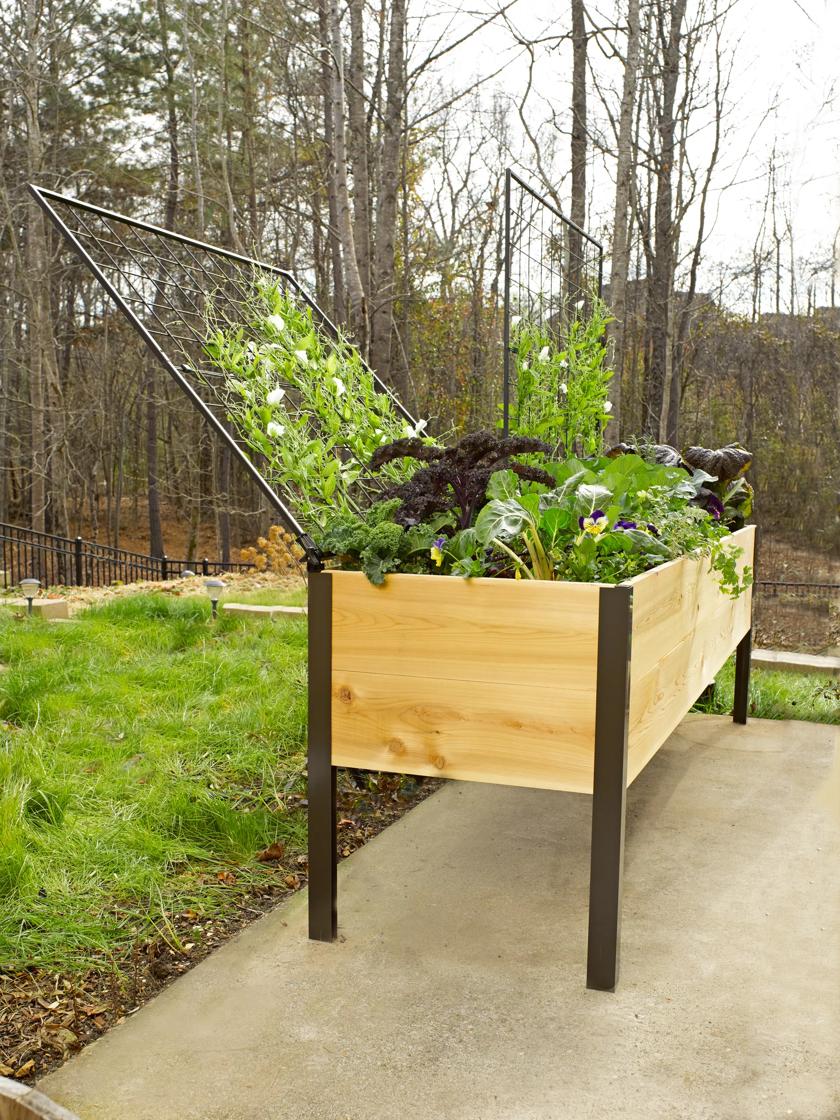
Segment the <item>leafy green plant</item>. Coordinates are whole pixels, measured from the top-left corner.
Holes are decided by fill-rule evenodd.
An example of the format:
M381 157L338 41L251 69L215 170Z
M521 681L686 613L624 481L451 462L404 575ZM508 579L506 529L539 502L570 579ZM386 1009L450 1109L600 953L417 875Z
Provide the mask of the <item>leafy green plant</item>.
M680 467L690 474L696 490L693 502L733 531L742 527L752 510L753 489L743 476L752 464L752 454L736 443L714 450L698 447L689 447L683 454L668 444L650 444L643 440L638 442L638 448L632 443L623 442L610 449L607 455L611 458L627 454L641 454L646 458L662 465Z
M403 436L421 437L426 424L421 421L415 429L402 418L389 395L377 390L373 375L356 350L342 335L333 341L314 326L311 309L286 291L272 278L256 274L247 328L209 320L204 352L224 374L229 419L248 446L264 460L264 471L271 482L287 494L302 521L310 530L321 525L334 510L360 510L370 503L370 476L367 465L378 446ZM414 465L401 460L384 472L379 485L406 480Z
M611 320L603 301L594 295L579 302L579 309L589 305L589 316L574 319L564 328L559 338L552 330L519 316L511 318L515 373L515 397L511 426L516 433L542 438L550 444L555 455L566 453L586 456L597 455L602 450L602 434L612 407L608 399L608 385L614 374L606 365L606 328Z
M320 537L319 545L325 552L338 560L342 565L361 569L374 585L383 583L386 574L396 570L421 572L427 570L429 557L437 532L434 525L418 525L407 529L393 520L400 503L400 499L396 498L373 505L363 517L349 510L337 514Z
M724 593L737 597L752 581L751 570L738 564L741 551L731 540L726 524L697 503L701 493L713 479L707 472L672 463L679 455L652 455L672 464L649 461L634 452L587 461L574 458L555 463L544 458L547 448L528 436L503 440L490 431L469 436L447 451L405 439L382 448L374 456L373 467L390 463L395 456L411 454L426 462L410 480L394 488L392 500L376 505L368 514L342 514L334 518L320 542L346 565L363 568L374 582L381 583L389 571L426 571L470 577L483 576L617 583L686 553L708 556ZM516 454L542 459L540 465L512 460Z

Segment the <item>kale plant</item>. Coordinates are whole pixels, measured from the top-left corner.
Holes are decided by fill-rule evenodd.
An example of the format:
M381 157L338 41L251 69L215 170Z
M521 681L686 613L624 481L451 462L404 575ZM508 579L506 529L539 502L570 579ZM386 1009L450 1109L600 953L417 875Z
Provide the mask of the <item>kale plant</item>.
M487 497L488 484L492 475L500 470L511 470L521 480L553 485L553 477L545 470L532 464L517 462L512 456L550 452L550 447L540 439L526 436L501 437L491 430L483 430L463 437L453 448L432 447L419 438L404 438L382 446L373 454L370 467L376 471L388 464L410 458L425 464L417 469L409 480L393 488L390 492L401 500L395 519L406 528L430 520L434 515L451 513L455 528L461 530L469 528Z

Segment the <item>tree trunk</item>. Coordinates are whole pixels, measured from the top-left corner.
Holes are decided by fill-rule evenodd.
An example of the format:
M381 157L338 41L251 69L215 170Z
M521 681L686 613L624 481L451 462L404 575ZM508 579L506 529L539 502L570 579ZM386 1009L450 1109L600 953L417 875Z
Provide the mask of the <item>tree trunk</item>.
M625 64L617 143L616 182L610 291L610 305L615 320L611 329L615 375L610 388L610 394L613 405L612 419L608 429L608 438L616 443L621 437L621 393L625 362L627 299L627 282L629 271L630 247L631 192L636 156L633 135L633 126L640 51L640 23L639 14L640 0L628 0L627 16L628 26Z
M369 171L368 162L368 135L364 93L365 70L364 57L364 28L363 24L364 0L350 0L351 48L347 97L349 117L349 149L353 186L354 234L356 253L362 285L367 297L370 292L371 273L370 258L370 232L371 224Z
M324 121L324 142L327 154L328 167L326 176L328 205L328 239L333 279L333 315L339 323L345 322L347 314L346 289L339 234L338 203L336 188L336 178L332 171L334 147L334 134L331 89L332 81L331 77L332 71L329 48L329 31L327 15L327 0L319 0L319 23L322 52L321 78Z
M29 381L30 425L30 495L32 528L44 532L49 527L63 536L67 532L65 417L52 328L49 276L49 248L44 215L33 199L27 206L26 266L25 288L28 310L27 352ZM44 49L43 8L36 0L24 0L25 50L22 83L25 105L26 143L26 172L29 182L40 180L43 169L45 148L41 132L40 111L41 87L41 58Z
M346 138L346 106L342 40L337 0L327 0L327 22L328 40L331 59L330 101L333 131L332 174L338 210L337 219L349 302L350 320L356 341L362 350L366 350L368 334L368 318L366 297L361 278L356 250L347 173L348 161Z
M654 250L652 268L648 282L647 316L650 351L649 373L645 383L643 433L658 441L664 438L664 395L670 367L671 308L675 263L675 235L672 176L675 150L675 101L679 72L683 20L685 15L686 0L673 0L670 4L670 21L666 31L663 0L659 0L658 12L659 36L664 43L662 59L662 91L657 123L659 142L655 158L656 194L654 217Z
M584 5L583 0L571 0L573 62L572 87L571 160L571 200L570 218L581 231L585 227L586 215L587 108L586 89L587 44ZM571 229L569 235L569 279L568 298L572 305L581 297L581 286L585 283L583 253L583 240L577 229Z
M405 113L406 86L405 79L405 42L406 0L395 0L391 5L388 67L386 83L386 98L382 124L381 173L377 210L371 325L371 363L380 375L391 382L403 399L407 399L409 387L401 371L392 370L390 356L396 286L395 250L401 140Z
M165 0L156 0L161 51L165 80L164 92L169 156L163 223L164 229L173 230L179 197L179 182L180 164L177 109L175 98L175 74L169 46L169 23ZM162 530L159 479L159 456L157 383L158 379L156 361L150 357L146 359L145 395L146 401L146 444L150 554L161 558L165 550ZM161 307L165 300L163 265L157 279L155 302L155 314L163 314Z

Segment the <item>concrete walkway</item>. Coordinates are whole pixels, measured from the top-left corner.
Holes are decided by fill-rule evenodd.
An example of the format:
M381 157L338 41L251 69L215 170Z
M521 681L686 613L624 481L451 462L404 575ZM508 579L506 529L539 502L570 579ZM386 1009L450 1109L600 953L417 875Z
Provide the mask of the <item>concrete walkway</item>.
M327 946L306 941L304 894L260 920L39 1086L86 1120L680 1120L836 1120L840 1115L840 763L837 728L753 720L746 730L716 716L688 718L630 790L621 979L616 994L588 992L584 987L590 800L582 796L481 785L450 784L342 865L339 881L340 943Z

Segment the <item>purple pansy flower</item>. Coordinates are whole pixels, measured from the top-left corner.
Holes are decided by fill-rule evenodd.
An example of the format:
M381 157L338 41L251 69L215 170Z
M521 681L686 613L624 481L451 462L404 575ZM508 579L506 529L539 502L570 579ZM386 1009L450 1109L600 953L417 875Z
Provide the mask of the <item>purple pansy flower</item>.
M624 519L620 519L616 521L614 528L617 530L629 530L637 528L637 524L635 521Z
M433 541L430 551L431 558L434 560L437 567L441 567L444 557L443 550L447 542L445 537L438 537Z
M579 517L579 526L583 533L587 533L596 536L603 532L609 526L609 521L604 511L595 508L589 516L583 516Z
M652 535L657 537L659 536L659 532L656 526L651 523L647 523L646 526L647 531Z

